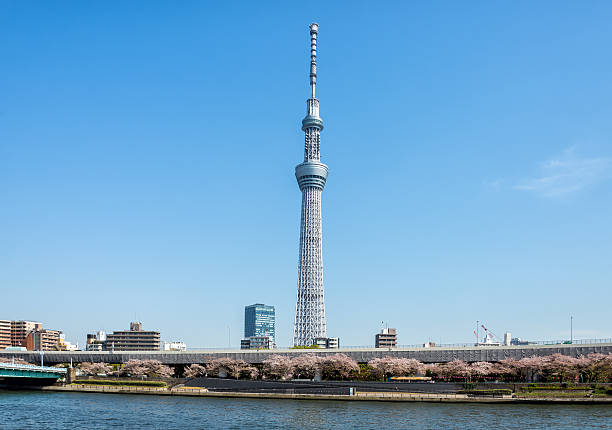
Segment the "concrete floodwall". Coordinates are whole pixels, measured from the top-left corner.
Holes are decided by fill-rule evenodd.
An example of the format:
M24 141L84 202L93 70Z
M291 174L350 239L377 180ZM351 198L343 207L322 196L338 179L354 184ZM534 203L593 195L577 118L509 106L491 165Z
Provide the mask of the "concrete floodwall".
M503 346L499 347L413 348L378 349L374 348L354 349L306 350L301 349L255 350L237 350L187 351L183 352L169 351L98 352L78 351L45 351L44 356L44 363L49 365L61 363L101 362L110 363L124 363L132 359L154 359L168 365L203 364L218 358L226 357L243 360L248 363L259 364L274 354L293 356L306 353L324 356L330 354L345 354L361 363L386 356L416 359L425 363L440 363L458 360L469 362L483 361L494 362L510 358L518 360L531 356L544 356L557 353L574 357L595 353L612 354L612 343L589 344L571 345L565 344L551 345ZM9 358L13 357L23 359L32 363L39 363L41 356L39 351L0 351L0 357Z

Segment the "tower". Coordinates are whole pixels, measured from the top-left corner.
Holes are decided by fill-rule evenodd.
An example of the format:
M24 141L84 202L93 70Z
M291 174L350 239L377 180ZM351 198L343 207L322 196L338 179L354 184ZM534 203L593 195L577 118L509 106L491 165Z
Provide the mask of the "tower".
M307 113L302 122L302 129L305 133L305 141L304 162L295 167L295 174L302 194L300 240L296 310L294 330L294 346L309 346L313 344L316 338L326 337L326 326L324 302L323 270L322 257L322 235L321 196L328 174L328 167L320 162L320 133L323 128L323 123L319 115L319 101L316 97L316 55L318 28L318 24L314 23L310 25L311 47L310 78L311 97L307 101Z

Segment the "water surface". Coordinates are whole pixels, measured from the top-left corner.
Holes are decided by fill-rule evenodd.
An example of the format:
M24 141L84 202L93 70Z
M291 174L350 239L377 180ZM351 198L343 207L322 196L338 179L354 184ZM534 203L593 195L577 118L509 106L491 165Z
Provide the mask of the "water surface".
M482 429L486 428L505 429L529 429L540 428L569 429L612 429L612 405L531 405L400 403L248 399L178 397L114 394L42 392L37 391L0 391L0 429L92 429L115 428L148 429L336 429Z

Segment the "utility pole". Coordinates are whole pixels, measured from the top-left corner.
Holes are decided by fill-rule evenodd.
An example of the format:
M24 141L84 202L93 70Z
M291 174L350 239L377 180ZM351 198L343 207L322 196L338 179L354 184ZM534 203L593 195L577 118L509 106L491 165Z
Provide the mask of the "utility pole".
M570 344L573 344L573 316L570 316Z

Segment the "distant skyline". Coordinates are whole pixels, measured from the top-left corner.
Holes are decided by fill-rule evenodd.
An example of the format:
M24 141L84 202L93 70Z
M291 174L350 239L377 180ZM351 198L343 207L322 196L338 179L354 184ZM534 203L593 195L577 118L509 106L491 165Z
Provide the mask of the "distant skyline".
M308 95L308 24L319 22L317 93L324 122L321 162L331 166L322 206L327 336L340 338L341 345L372 345L383 323L398 329L398 344L471 342L477 319L502 338L504 332L531 340L570 338L570 315L574 317L574 339L612 337L609 304L612 300L612 60L610 56L612 3L593 1L586 5L567 1L469 3L439 2L434 4L350 2L312 5L143 1L95 3L4 2L0 7L0 304L0 319L41 321L44 327L64 330L67 340L84 345L86 332L125 330L131 321L142 321L144 329L161 330L162 341L184 340L188 347L220 347L240 345L245 305L262 302L276 307L276 344L287 347L292 343L301 197L295 186L294 168L304 152L301 124Z

